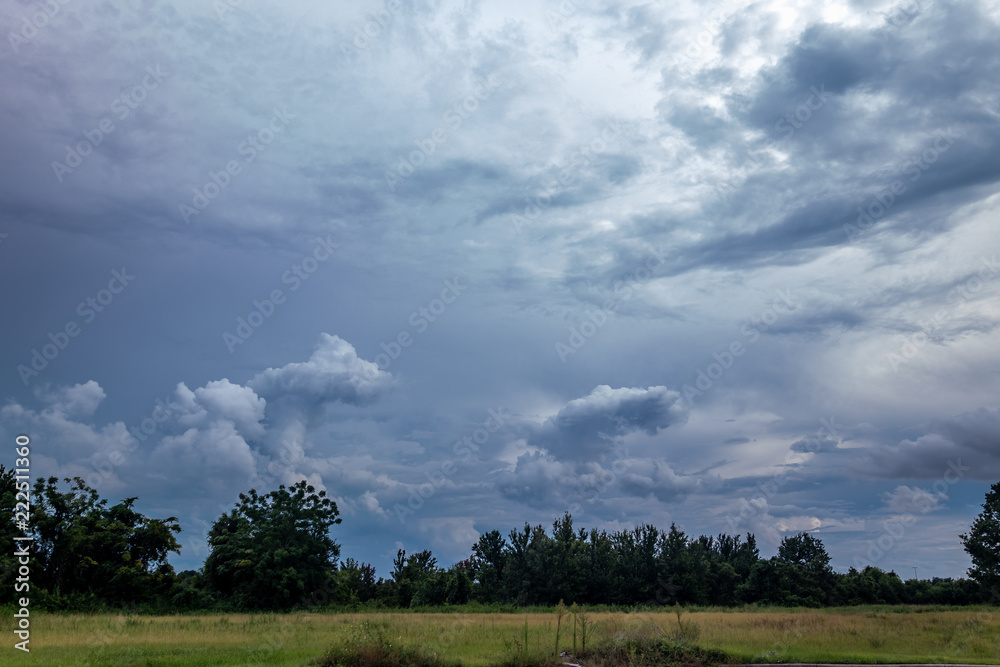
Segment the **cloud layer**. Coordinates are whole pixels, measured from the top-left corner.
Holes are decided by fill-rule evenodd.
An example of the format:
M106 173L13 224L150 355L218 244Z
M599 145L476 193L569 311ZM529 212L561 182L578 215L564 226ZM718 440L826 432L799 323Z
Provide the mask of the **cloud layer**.
M468 1L251 4L171 1L115 6L68 3L36 26L37 7L11 2L0 9L7 38L0 59L10 94L0 109L0 275L4 281L0 438L31 434L33 475L81 475L111 497L138 495L145 509L178 516L185 529L181 568L201 565L206 527L244 491L307 478L335 496L346 520L336 530L346 553L387 568L397 548L434 549L441 562L465 558L475 534L575 512L581 524L610 528L676 521L693 534L753 529L767 550L792 531L814 530L844 568L901 513L918 519L878 566L958 577L969 565L958 538L1000 470L997 217L1000 162L998 11L991 3L826 3L799 7L785 2L551 3Z

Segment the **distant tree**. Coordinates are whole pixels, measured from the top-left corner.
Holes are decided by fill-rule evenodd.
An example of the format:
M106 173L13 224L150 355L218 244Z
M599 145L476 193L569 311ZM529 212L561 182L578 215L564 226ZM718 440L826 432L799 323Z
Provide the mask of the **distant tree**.
M507 544L499 530L493 530L480 536L478 541L472 548L470 575L474 582L474 595L478 600L489 603L500 601L502 592L502 584L508 556L507 551Z
M736 590L736 599L744 604L757 603L784 604L786 594L783 588L783 572L777 560L772 558L761 560L754 564L746 580Z
M555 541L548 536L541 525L531 526L526 523L522 529L510 531L507 563L504 573L504 595L505 599L518 605L527 605L544 604L548 593L550 573L548 569L552 564L552 547Z
M611 536L604 530L591 529L586 546L586 573L587 589L586 602L593 604L600 604L614 601L617 591L614 582L614 574L616 570L617 558Z
M473 587L471 575L472 569L472 564L470 560L466 560L458 562L448 571L449 575L448 586L448 595L447 602L450 604L465 604L471 600Z
M785 537L779 546L777 557L779 561L800 566L812 572L825 572L830 570L830 558L821 540L807 533L803 532L793 536Z
M336 599L339 604L347 604L364 603L376 597L376 569L369 563L358 563L354 558L349 558L342 563L337 573L337 588Z
M986 495L982 511L974 520L968 533L960 535L966 551L972 559L973 566L968 572L969 576L992 594L994 605L1000 592L1000 482L997 482Z
M659 529L650 525L643 524L630 530L617 531L611 535L610 540L616 556L612 573L613 579L612 599L603 602L612 601L619 604L670 604L674 602L670 593L662 589L658 583L658 557L662 544L663 535Z
M731 536L721 533L716 540L717 549L723 560L731 565L741 580L745 580L748 576L753 565L760 560L759 550L756 544L756 540L753 534L747 533L745 542L741 540L740 536Z
M179 573L169 594L169 604L174 610L191 611L210 608L215 605L216 600L209 590L204 575L200 572L192 570L186 570Z
M660 533L657 582L666 595L666 603L680 603L699 602L700 595L697 569L685 532L672 523L668 532Z
M546 602L554 604L562 599L567 603L583 602L586 591L585 569L586 548L585 544L586 533L582 531L578 534L574 532L572 516L567 511L561 519L556 519L553 524L551 550L549 557L550 561L547 566L548 574L546 578L545 594Z
M866 566L861 572L852 567L847 574L841 577L838 582L838 603L851 605L862 604L898 604L906 602L906 587L899 577L893 572L887 573L874 566Z
M336 567L340 548L329 535L331 527L341 522L336 504L303 480L288 488L284 487L261 496L253 489L247 494L240 494L238 507L216 519L209 533L208 542L211 550L205 562L204 571L207 582L220 598L239 608L286 609L322 589Z
M410 607L418 590L427 579L431 578L438 573L437 562L430 550L426 550L412 554L408 558L404 549L399 549L393 563L392 579L395 584L396 605L402 607ZM424 600L418 600L416 604L436 604L427 600L428 598L437 599L436 593L427 595ZM440 586L445 587L444 583L440 581Z
M803 532L796 535L785 537L779 547L777 555L774 559L781 590L781 600L771 600L780 604L812 606L821 606L830 603L834 594L836 578L830 565L830 557L820 539Z

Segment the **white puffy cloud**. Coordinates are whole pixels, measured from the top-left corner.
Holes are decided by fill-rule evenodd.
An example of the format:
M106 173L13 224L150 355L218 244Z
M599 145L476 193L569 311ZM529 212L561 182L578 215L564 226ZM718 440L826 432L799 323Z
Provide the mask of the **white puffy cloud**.
M360 405L369 403L379 396L390 384L391 375L387 372L379 370L375 363L360 359L352 345L337 336L324 333L320 337L315 351L307 362L290 363L279 368L270 368L256 375L247 385L266 398L293 399L307 406L332 402Z
M36 390L36 395L48 405L47 410L72 418L79 418L92 416L102 401L106 398L106 394L97 382L91 380L85 383L67 387L60 387L53 389L46 387Z
M251 388L231 383L226 379L210 382L194 392L200 404L206 407L210 413L232 421L243 434L262 436L265 428L260 423L264 418L266 401L257 395Z
M198 480L198 486L220 491L245 490L247 483L254 475L256 466L252 449L230 420L216 420L204 429L192 428L181 434L163 437L150 457L150 472L153 477L171 479L189 478Z
M891 491L884 493L883 498L886 508L896 514L922 514L941 509L941 503L949 498L944 492L930 492L918 487L912 487L905 485L900 485Z
M12 401L0 409L0 427L12 436L23 433L28 434L36 443L44 443L45 453L64 466L74 462L85 467L90 467L92 458L96 460L106 453L134 445L134 439L128 432L123 422L110 423L100 426L87 422L86 418L91 417L105 397L103 389L94 381L69 387L47 388L38 394L47 404L43 410L36 411Z

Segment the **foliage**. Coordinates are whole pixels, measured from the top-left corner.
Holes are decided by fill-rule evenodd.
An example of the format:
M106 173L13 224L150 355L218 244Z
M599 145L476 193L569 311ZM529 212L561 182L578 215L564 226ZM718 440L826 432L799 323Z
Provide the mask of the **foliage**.
M704 649L686 642L677 642L663 638L629 638L618 641L611 641L600 644L590 651L584 653L579 657L611 667L638 665L682 665L694 667L700 666L737 664L741 662L722 651L711 649Z
M150 519L135 510L136 498L127 498L112 507L79 478L63 493L54 478L36 480L33 493L32 604L41 609L98 611L127 604L143 610L287 610L322 605L365 610L398 608L455 610L473 602L477 609L511 611L527 606L571 605L572 626L563 628L561 615L555 622L561 637L572 634L574 646L593 630L584 609L595 607L648 609L675 605L698 606L775 605L793 607L881 604L967 605L991 601L989 585L997 586L997 524L1000 519L1000 484L994 486L964 542L974 562L973 579L902 580L897 574L871 566L836 574L821 539L807 532L785 537L773 558L762 559L753 534L690 537L674 523L666 530L647 524L613 532L576 528L569 512L553 521L551 531L529 523L505 536L498 529L481 534L468 558L444 569L428 549L410 554L399 549L389 579L378 578L374 566L350 558L338 563L340 549L330 536L330 527L341 522L335 502L303 481L260 496L255 490L240 495L238 505L215 521L209 534L210 553L202 569L175 575L166 557L180 549L174 536L180 529L176 518ZM13 556L15 473L0 466L0 578L4 585L1 602L13 602L16 560ZM678 618L679 638L692 638L696 629Z
M984 587L995 592L1000 591L1000 481L991 486L991 490L987 493L982 512L975 518L968 533L960 536L967 552L972 560L973 566L969 571L969 576Z
M366 621L360 628L356 627L354 633L349 639L331 647L322 658L311 663L320 667L444 667L460 663L442 660L436 655L417 647L406 647L398 641L394 642L387 636L384 628Z
M336 603L342 605L354 605L367 602L375 598L377 591L376 570L370 563L360 563L351 557L341 563L336 575Z
M60 492L56 476L37 480L32 491L31 532L34 539L32 546L32 589L37 603L44 607L96 608L101 606L156 602L173 587L175 575L166 558L170 552L180 553L180 547L174 535L181 530L176 518L152 519L135 510L136 497L127 498L112 507L80 478L65 479L71 486L68 492Z
M211 550L204 565L205 582L217 596L239 608L254 609L287 609L324 587L336 566L340 548L329 535L330 527L341 522L336 504L303 480L287 489L283 486L263 496L252 489L248 494L240 494L238 507L218 518L209 532L208 542Z
M19 534L15 522L15 512L17 484L15 471L0 465L0 587L0 602L5 603L12 602L15 598L14 582L18 563L14 555L15 545L15 537Z

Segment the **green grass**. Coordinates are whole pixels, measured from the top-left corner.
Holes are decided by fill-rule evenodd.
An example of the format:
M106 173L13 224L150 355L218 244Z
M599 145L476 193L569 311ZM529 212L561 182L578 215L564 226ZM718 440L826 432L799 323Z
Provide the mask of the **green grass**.
M449 666L542 665L554 655L557 617L554 613L384 613L206 614L151 616L107 614L31 614L31 654L14 650L13 619L9 611L3 614L9 644L0 651L0 665L297 665L329 666L361 656L356 665L400 664ZM629 656L667 654L687 664L725 662L720 658L752 662L914 662L1000 664L1000 610L984 608L861 607L819 610L805 609L694 610L683 612L587 612L592 629L586 658L589 664L629 664ZM575 637L579 655L581 640L568 615L562 619L558 650L572 652Z

